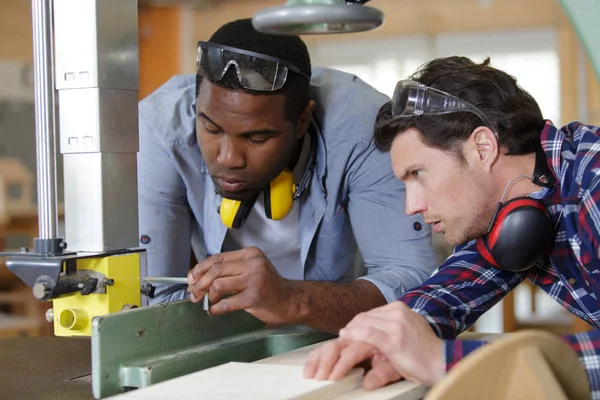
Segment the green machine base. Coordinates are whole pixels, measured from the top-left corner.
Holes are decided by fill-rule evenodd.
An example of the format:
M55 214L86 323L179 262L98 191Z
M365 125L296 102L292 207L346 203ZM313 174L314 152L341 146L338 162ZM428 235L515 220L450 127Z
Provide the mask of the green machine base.
M266 329L264 324L249 314L242 311L216 317L209 316L202 308L202 304L194 304L187 300L130 310L94 318L92 338L92 385L94 397L98 399L121 393L125 391L144 387L170 379L232 361L251 362L333 338L334 335L301 326L296 326L277 329Z

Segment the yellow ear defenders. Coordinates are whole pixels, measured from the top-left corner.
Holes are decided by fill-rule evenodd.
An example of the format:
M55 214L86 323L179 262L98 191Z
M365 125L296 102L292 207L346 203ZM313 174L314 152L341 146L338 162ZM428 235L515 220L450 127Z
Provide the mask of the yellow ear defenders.
M293 174L290 170L285 169L263 190L265 211L267 218L275 220L280 220L285 218L292 209L296 187ZM258 195L252 199L245 201L241 201L223 198L219 209L219 213L222 221L228 228L239 229L243 224L254 204Z
M315 165L317 152L317 145L311 145L307 166L297 188L294 182L294 177L292 171L288 169L284 169L263 191L264 199L265 213L268 218L274 220L281 220L285 218L293 208L294 200L298 199L307 188L311 179L313 169ZM240 201L223 198L219 208L219 213L222 221L227 228L239 229L243 224L253 207L258 195L247 201ZM312 140L316 142L316 136L309 132Z

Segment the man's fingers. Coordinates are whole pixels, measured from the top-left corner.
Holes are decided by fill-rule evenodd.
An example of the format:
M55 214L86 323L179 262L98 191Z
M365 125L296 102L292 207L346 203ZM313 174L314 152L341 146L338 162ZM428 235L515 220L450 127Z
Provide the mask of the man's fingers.
M347 342L335 341L322 348L319 360L316 371L314 375L314 379L319 380L324 380L329 379L330 374L340 355L343 350L349 345Z
M215 265L222 263L226 253L219 253L211 256L200 262L189 271L187 276L188 284L191 286L196 284L198 280L202 278L207 272L210 269Z
M374 315L367 312L356 316L347 326L340 331L340 336L350 340L361 341L361 339L356 339L343 336L348 334L348 332L353 332L357 335L361 335L361 332L366 332L365 335L369 335L373 330L380 334L383 333L389 338L389 333L393 333L398 334L398 323L390 318L383 318L378 315ZM386 343L379 343L379 348ZM367 344L372 342L364 340Z
M350 342L344 341L338 338L330 341L317 347L315 350L311 351L305 362L304 375L305 378L314 378L317 372L322 358L324 354L338 353L351 344Z
M385 362L389 362L388 358L382 353L378 352L372 356L372 361L374 365Z
M314 377L317 370L320 359L320 357L323 347L330 345L333 343L329 343L319 346L318 348L310 352L305 362L303 373L304 378L311 379Z
M329 379L334 380L339 380L349 372L357 364L371 357L375 351L375 349L372 345L360 342L356 342L342 350L338 360L332 370Z
M393 351L393 344L391 338L387 332L385 331L370 325L361 325L353 327L348 326L340 330L340 336L342 339L359 342L365 342L375 347L379 351L385 354L389 351Z
M243 310L247 309L251 306L249 298L245 292L242 292L222 299L214 304L211 303L209 311L210 315L215 316L222 315L232 311ZM209 294L210 296L211 291L210 289Z
M189 285L188 290L193 293L196 299L201 299L211 286L216 279L227 277L241 275L246 270L243 263L235 262L221 262L214 264L204 273L204 275L193 284Z
M193 285L200 279L215 265L226 263L234 263L247 260L258 257L264 256L261 250L255 247L250 247L232 251L215 254L198 263L195 267L190 270L188 274L188 284Z
M219 302L224 296L228 295L232 295L236 294L241 293L246 289L247 283L247 279L242 275L235 275L233 276L227 276L221 277L214 279L208 291L210 304L215 304Z
M401 375L395 368L389 360L380 353L373 355L372 365L372 369L366 373L363 379L363 387L367 390L373 390L402 379Z

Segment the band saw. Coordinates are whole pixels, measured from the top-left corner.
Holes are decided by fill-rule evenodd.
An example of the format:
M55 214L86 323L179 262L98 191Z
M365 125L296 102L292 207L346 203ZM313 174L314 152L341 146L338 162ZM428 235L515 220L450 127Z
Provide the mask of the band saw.
M259 320L244 312L235 312L222 317L211 317L198 305L185 301L148 307L148 296L152 295L152 284L143 282L146 272L145 250L138 248L137 178L139 61L138 56L138 0L32 0L34 56L34 81L38 191L39 235L32 250L4 254L7 267L31 288L36 299L53 302L46 318L53 323L56 337L7 339L0 344L1 363L10 367L0 375L0 398L102 398L231 361L250 362L321 341L333 336L302 327L268 330ZM65 203L65 239L58 236L55 156L57 143L64 161Z
M153 287L144 281L146 274L145 252L138 247L137 172L138 131L137 110L139 77L137 0L32 0L34 75L39 231L32 250L0 255L8 256L7 267L29 286L37 299L53 302L53 306L47 317L54 325L55 337L37 337L0 340L0 398L86 399L107 397L233 361L252 362L287 352L329 339L332 335L300 326L270 329L246 312L236 312L212 318L197 304L186 301L147 306ZM573 2L560 0L590 56L593 65L598 72L598 48L591 45L598 34L588 22L600 13L600 7L592 0ZM65 196L65 239L58 236L55 156L57 133L64 164ZM419 389L412 398L421 398L425 390Z

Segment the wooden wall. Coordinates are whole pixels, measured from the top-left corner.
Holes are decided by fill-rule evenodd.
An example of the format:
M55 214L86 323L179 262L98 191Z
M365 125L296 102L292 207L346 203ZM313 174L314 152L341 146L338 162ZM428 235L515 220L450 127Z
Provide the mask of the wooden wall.
M180 19L180 9L175 7L171 8L164 8L140 8L138 16L139 20L139 50L140 76L139 99L144 98L172 76L181 71L179 42L181 42Z
M32 60L33 56L32 51L31 5L31 2L26 0L0 0L0 59L23 60Z
M600 86L590 67L581 69L577 37L557 0L376 0L369 4L385 12L386 20L378 30L364 33L326 36L307 36L303 38L309 43L320 41L348 41L358 37L362 39L388 37L424 33L433 35L441 33L510 30L526 28L555 28L557 32L557 45L561 66L562 121L580 118L581 114L580 103L583 99L588 122L600 124ZM194 45L196 41L206 39L224 23L239 18L249 17L262 8L284 4L284 0L230 0L213 2L214 6L196 11L185 7L141 8L139 14L140 48L140 98L145 97L170 77L179 73L192 73L194 66ZM0 59L28 60L32 60L31 5L29 0L0 0ZM582 96L582 81L584 92Z

